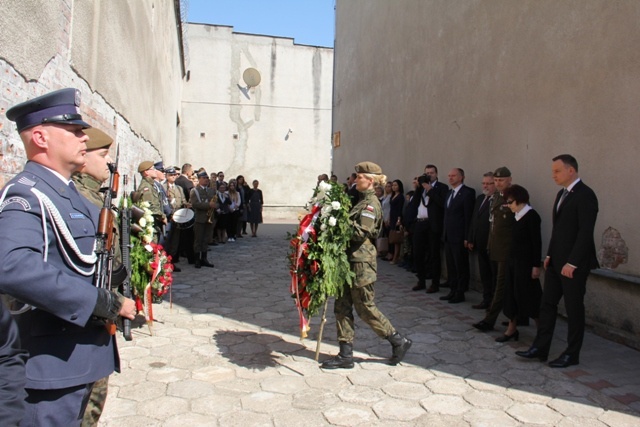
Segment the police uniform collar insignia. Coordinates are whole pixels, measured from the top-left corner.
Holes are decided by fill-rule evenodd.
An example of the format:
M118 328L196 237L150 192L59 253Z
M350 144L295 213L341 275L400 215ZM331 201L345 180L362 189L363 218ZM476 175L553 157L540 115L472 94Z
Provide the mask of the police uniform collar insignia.
M69 214L71 219L84 219L85 217L85 215L81 213L77 212L72 212Z

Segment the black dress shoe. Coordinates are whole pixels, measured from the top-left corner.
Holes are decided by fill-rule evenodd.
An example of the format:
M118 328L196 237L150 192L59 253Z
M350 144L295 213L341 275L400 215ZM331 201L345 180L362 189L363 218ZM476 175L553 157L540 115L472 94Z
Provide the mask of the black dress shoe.
M428 294L439 292L439 286L437 286L431 285L426 291L427 295Z
M440 297L439 299L445 301L452 300L450 299L454 298L455 294L454 292L451 292L445 296Z
M534 347L532 347L525 351L516 351L515 354L519 356L524 358L531 359L537 358L541 361L546 361L548 357L548 353L544 352L538 348Z
M485 310L489 308L489 304L485 303L486 302L481 302L481 303L473 305L472 306L473 309L485 309Z
M574 365L578 365L579 361L578 357L573 357L567 354L563 354L558 358L552 361L547 364L552 368L565 368Z
M481 331L491 331L494 329L493 325L492 325L488 323L483 320L481 321L476 323L472 325L475 328Z
M426 289L426 285L423 283L418 282L412 289L412 291L417 291Z
M178 267L174 265L173 270L173 272L181 272L182 270Z
M449 305L450 304L453 304L460 303L465 301L465 297L463 293L456 293L452 298L448 300Z
M500 343L507 342L513 339L514 341L518 341L519 339L519 332L517 329L515 332L510 335L504 334L501 336L495 339L495 341Z

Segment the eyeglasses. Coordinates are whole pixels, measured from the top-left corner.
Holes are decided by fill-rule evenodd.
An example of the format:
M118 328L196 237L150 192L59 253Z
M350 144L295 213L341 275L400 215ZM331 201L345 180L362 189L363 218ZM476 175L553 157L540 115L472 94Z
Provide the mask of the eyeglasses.
M516 200L508 200L505 202L509 205L516 202L514 201Z

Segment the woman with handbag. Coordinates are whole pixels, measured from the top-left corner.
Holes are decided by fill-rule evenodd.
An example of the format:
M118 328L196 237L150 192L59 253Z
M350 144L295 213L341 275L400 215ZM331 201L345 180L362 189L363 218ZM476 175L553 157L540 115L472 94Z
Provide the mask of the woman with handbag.
M402 244L404 237L404 232L402 224L402 215L405 199L402 180L397 179L392 182L392 192L390 204L390 221L389 242L389 254L391 258L388 255L387 260L391 261L391 264L396 264L399 262L401 255Z

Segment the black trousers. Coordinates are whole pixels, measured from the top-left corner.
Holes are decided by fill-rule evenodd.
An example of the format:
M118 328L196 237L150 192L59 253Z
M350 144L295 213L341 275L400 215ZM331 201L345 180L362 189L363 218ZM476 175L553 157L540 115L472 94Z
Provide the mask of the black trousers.
M482 302L487 305L490 305L493 297L495 286L495 281L496 277L493 273L492 264L488 252L486 248L483 248L476 251L478 262L479 273L483 291L482 290L483 297Z
M463 293L468 290L470 273L469 268L468 250L464 246L463 242L451 242L445 241L445 251L447 270L447 279L452 293Z
M425 221L418 221L413 225L412 242L413 257L414 265L419 282L423 285L426 281L429 274L432 278L432 286L439 286L440 282L441 270L440 239L439 233L434 233L431 228L429 220Z
M563 296L567 316L568 328L567 347L563 353L574 357L578 357L583 343L585 324L584 296L586 291L586 281L589 273L588 269L575 269L573 278L568 278L559 274L563 266L555 266L552 260L545 273L544 287L540 311L539 325L536 337L532 346L537 347L544 353L550 349L557 318L557 308L559 301Z

